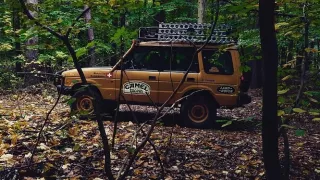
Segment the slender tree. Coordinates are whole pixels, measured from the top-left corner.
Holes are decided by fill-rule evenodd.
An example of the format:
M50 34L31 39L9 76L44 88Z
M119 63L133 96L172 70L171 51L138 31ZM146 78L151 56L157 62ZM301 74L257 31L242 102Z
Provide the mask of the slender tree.
M88 62L89 66L94 66L95 62L95 48L93 47L92 46L89 50L89 57ZM93 27L88 27L87 33L88 41L89 43L93 41L94 39L94 32ZM91 17L91 11L89 10L85 15L85 17L84 15L85 21L86 23L90 23ZM85 4L84 9L86 9L90 6L86 5Z
M25 53L26 53L26 57L29 62L37 59L38 55L38 53L37 49L32 48L29 46L33 46L38 44L38 36L36 35L31 38L27 40L26 45L27 49ZM26 4L31 5L35 7L37 6L38 2L38 0L26 0ZM31 14L35 17L37 17L37 12L35 11L30 11ZM36 27L32 27L30 28L34 28Z
M205 10L206 0L198 0L198 23L203 23L204 21L205 14Z
M20 29L21 28L20 17L19 12L20 12L19 8L18 8L14 6L13 9L12 14L13 12L12 16L13 18L12 22L13 20L13 30L16 31ZM20 41L15 41L15 52L17 56L21 54L21 45ZM15 67L16 72L20 72L22 71L21 62L16 62L16 69ZM18 39L18 36L15 32L16 39Z
M277 76L278 56L278 52L276 36L274 22L274 18L275 0L259 0L259 17L261 46L262 50L263 66L263 105L262 128L263 152L263 157L266 173L267 179L273 180L277 180L281 179L281 169L279 161L278 146L278 128L277 105Z

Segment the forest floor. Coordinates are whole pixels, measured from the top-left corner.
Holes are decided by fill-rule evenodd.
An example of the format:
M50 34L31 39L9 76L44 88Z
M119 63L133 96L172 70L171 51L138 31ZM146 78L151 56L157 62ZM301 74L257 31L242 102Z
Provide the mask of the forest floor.
M70 116L68 104L64 102L67 97L62 98L50 116L49 121L36 152L34 156L34 162L28 166L28 161L37 138L38 132L44 121L47 112L53 105L57 97L55 89L49 85L42 84L13 92L0 92L0 179L35 179L39 178L52 179L106 179L103 168L104 156L96 121L80 120L74 116ZM185 128L177 126L173 122L178 119L178 109L165 116L163 122L156 126L151 138L155 144L163 162L165 171L165 179L265 179L262 157L261 122L261 115L262 99L260 90L253 90L249 92L253 98L252 102L244 107L232 109L218 109L219 120L235 120L228 126L221 128L222 123L217 123L213 129L205 130ZM290 155L291 160L290 179L320 179L320 122L312 122L312 116L304 114L296 114L290 121L292 126L306 131L304 136L295 136L295 129L289 129ZM130 112L126 106L122 105L120 111L118 129L115 141L115 145L111 155L113 173L117 174L120 170L124 160L131 146L136 144L132 139L139 124L134 123ZM140 153L130 173L130 179L159 179L161 175L161 169L151 145L147 145ZM143 106L132 106L138 119L142 121L150 120L156 112L155 108ZM104 123L108 137L111 141L113 126L112 117L106 117ZM143 137L139 133L136 140L140 142ZM280 150L283 146L282 139L279 140ZM148 123L144 129L148 130ZM170 136L172 132L172 138L170 144ZM280 152L281 158L284 153Z

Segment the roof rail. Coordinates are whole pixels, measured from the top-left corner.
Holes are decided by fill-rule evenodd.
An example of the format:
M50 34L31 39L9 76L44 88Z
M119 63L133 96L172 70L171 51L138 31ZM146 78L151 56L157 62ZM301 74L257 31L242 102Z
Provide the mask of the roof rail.
M181 42L185 42L202 43L206 42L206 40L210 32L212 25L210 24L186 23L160 23L158 27L139 27L139 35L138 39L144 41L160 41ZM216 27L208 43L213 44L223 44L236 43L232 38L228 36L231 30L232 30L231 26L223 24Z

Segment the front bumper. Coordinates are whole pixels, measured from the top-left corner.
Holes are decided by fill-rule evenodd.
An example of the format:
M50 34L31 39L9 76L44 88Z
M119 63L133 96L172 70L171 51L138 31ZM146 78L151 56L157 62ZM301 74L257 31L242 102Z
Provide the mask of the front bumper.
M62 85L56 85L57 91L60 92L62 93L60 94L67 95L71 95L72 93L72 88L71 87L67 87Z
M54 80L53 84L56 86L58 93L61 92L61 94L66 95L71 95L72 93L72 88L70 87L64 86L64 77L63 77L59 76L61 77L56 77Z

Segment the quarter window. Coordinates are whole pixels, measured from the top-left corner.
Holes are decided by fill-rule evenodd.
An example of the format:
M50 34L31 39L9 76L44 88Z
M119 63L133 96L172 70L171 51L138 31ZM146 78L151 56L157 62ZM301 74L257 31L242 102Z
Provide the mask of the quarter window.
M217 74L232 75L234 72L233 64L232 59L231 53L228 51L222 52L210 50L203 50L202 53L204 68L205 72L208 74Z

